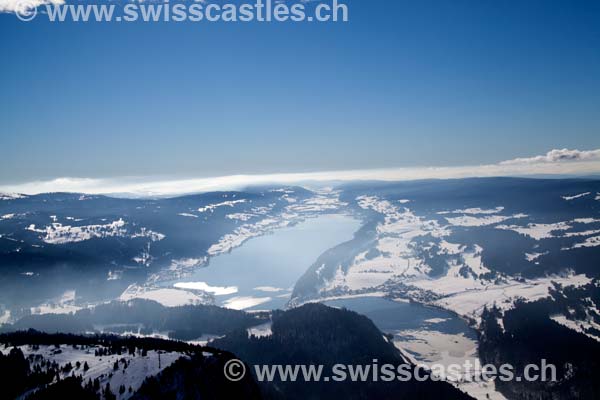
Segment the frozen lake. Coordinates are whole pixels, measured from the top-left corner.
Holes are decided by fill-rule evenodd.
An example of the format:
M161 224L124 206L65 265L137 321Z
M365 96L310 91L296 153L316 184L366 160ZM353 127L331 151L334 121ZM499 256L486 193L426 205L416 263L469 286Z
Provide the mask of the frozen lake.
M351 239L360 226L360 221L349 216L339 215L323 215L303 222L294 226L277 230L271 234L251 239L238 248L233 249L231 253L219 255L211 259L208 266L197 270L183 281L169 282L170 285L202 282L212 288L217 287L222 289L216 291L216 304L239 309L268 309L283 308L289 299L294 284L324 251L338 244ZM234 294L234 288L238 290Z

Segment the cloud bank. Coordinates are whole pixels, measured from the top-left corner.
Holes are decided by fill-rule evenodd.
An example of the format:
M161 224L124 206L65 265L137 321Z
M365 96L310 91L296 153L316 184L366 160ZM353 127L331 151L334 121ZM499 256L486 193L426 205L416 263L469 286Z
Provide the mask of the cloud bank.
M500 165L533 164L538 163L555 163L581 161L600 161L600 149L587 151L563 149L554 149L543 155L527 158L519 158L505 161L500 163Z
M0 186L0 192L11 193L34 194L52 192L73 192L91 194L104 194L142 196L172 196L184 194L222 190L235 190L254 185L279 184L296 184L300 185L323 184L335 182L365 180L396 181L426 179L444 179L478 177L549 175L583 175L600 173L600 149L586 151L562 149L554 149L545 154L528 158L519 158L494 164L469 166L397 168L365 170L331 171L323 172L250 175L236 175L216 177L187 179L118 178L104 179L78 178L60 178L52 180L31 182L13 185Z

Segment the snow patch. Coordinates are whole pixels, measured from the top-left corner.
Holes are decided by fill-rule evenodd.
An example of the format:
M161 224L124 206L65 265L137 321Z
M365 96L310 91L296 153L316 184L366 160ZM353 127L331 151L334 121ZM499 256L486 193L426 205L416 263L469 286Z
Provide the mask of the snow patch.
M530 262L534 262L536 260L541 256L548 254L550 253L546 251L547 252L541 253L536 253L538 252L530 253L526 253L525 256L526 260Z
M474 208L460 209L452 211L445 211L436 213L440 215L451 214L469 214L473 215L484 214L496 214L503 211L504 207L500 206L492 209L483 209L478 207Z
M185 217L196 218L198 218L198 216L194 214L188 213L178 213L177 215Z
M238 288L235 286L226 287L212 286L209 285L205 282L180 282L173 285L173 286L179 289L200 290L206 292L211 293L217 296L234 294L238 292Z
M51 216L53 223L38 230L35 224L29 225L26 230L42 234L39 238L46 243L51 244L63 244L80 242L96 238L117 237L128 237L128 232L125 228L126 222L121 218L110 223L106 224L100 224L76 226L64 225L58 222L56 216ZM165 235L153 231L142 227L140 231L131 234L130 238L148 238L152 241L159 241L165 238Z
M70 363L74 367L72 372L61 372L61 379L65 378L74 372L78 375L82 375L83 381L99 379L103 388L108 383L117 399L122 400L129 398L131 394L127 391L122 395L118 393L119 387L124 386L127 390L130 386L133 391L137 391L147 377L154 376L169 366L178 359L187 356L182 353L150 350L143 357L140 352L134 355L124 352L120 354L111 354L96 356L95 351L104 347L99 345L83 348L73 348L73 346L63 344L58 347L54 346L41 345L36 349L29 345L19 346L26 357L30 355L41 356L45 360L58 363L61 368ZM0 350L4 353L8 353L10 348ZM117 371L113 370L116 362L119 367ZM86 362L89 368L85 371L83 366ZM123 368L123 360L127 363L127 368ZM76 367L77 362L82 366Z
M583 242L573 245L570 249L584 248L589 247L593 247L600 246L600 236L594 236L588 238Z
M7 200L12 200L26 198L27 196L21 194L15 193L0 193L0 201Z
M267 337L272 335L272 322L270 321L263 324L253 327L247 329L248 336L263 337Z
M569 319L563 315L556 315L551 317L551 319L560 324L568 328L583 334L597 341L600 341L600 336L596 336L587 332L591 330L591 331L600 332L600 325L592 321L583 321L579 320L575 321Z
M234 220L247 221L251 219L257 216L255 214L245 213L233 213L235 214L229 214L225 216L227 217L225 218Z
M486 226L500 223L505 221L509 219L519 218L523 218L525 216L522 214L516 214L518 215L507 216L495 215L491 215L480 217L476 217L468 215L461 216L457 217L444 217L451 225L457 226L474 227Z
M69 290L64 292L62 296L59 298L40 305L40 306L30 308L31 314L67 314L76 312L82 309L83 307L76 304L76 290Z
M260 287L256 287L253 289L257 291L268 292L280 292L285 290L285 289L269 286L258 286Z
M209 304L210 302L207 297L184 290L168 288L147 287L134 284L132 284L120 295L119 300L124 301L128 301L134 299L142 299L155 301L167 307L173 307L187 305L192 305Z
M237 310L242 310L253 307L270 301L273 299L270 297L262 297L242 296L237 297L233 297L224 302L224 307Z
M586 192L584 193L578 194L570 196L561 196L561 198L567 201L568 201L580 198L587 196L591 194L591 192Z
M559 223L547 224L543 224L531 223L526 226L508 225L500 225L496 226L496 229L511 230L521 234L529 237L535 240L539 240L543 239L556 237L552 232L559 231L563 231L573 228L565 222L557 222Z
M213 212L218 208L221 207L233 207L237 204L245 203L247 199L242 199L238 200L234 200L213 204L198 208L197 212L203 213L208 211Z

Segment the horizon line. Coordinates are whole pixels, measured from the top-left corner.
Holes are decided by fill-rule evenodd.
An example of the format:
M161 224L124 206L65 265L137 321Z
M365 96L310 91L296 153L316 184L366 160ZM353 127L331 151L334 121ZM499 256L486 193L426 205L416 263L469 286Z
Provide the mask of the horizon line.
M584 151L563 149L554 149L544 155L504 161L495 164L463 166L435 167L412 167L285 173L259 174L240 174L198 178L164 177L124 177L102 178L64 177L48 180L40 180L8 185L0 185L0 192L31 195L45 193L74 193L102 195L130 195L136 197L163 197L226 190L233 190L262 185L274 185L307 184L321 186L338 182L369 181L394 182L437 179L492 178L504 177L533 178L542 176L551 177L584 177L588 175L600 174L600 149Z

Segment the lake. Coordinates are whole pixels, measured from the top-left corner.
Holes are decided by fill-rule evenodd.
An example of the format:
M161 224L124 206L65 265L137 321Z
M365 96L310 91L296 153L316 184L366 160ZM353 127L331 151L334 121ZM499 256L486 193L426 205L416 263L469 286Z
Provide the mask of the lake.
M176 283L202 282L211 287L218 287L228 289L237 288L237 293L227 293L233 290L222 290L224 294L216 296L217 305L246 310L284 308L290 296L295 283L324 251L340 243L350 240L361 225L360 221L346 215L323 215L305 221L290 227L279 229L270 234L251 239L229 253L219 255L210 259L208 266L199 269L183 281L177 281Z
M371 319L376 326L384 333L393 334L393 343L415 362L427 365L440 364L447 367L454 364L463 365L466 360L473 364L478 360L476 332L463 320L452 313L444 310L413 303L393 301L378 297L359 297L353 298L327 301L323 303L335 307L344 307L364 315ZM493 392L493 388L484 388L485 390ZM463 377L469 376L468 371Z
M283 229L279 229L270 234L251 239L229 253L211 258L207 266L199 269L184 280L172 281L168 285L181 284L204 285L214 290L217 305L243 310L263 310L285 308L295 283L325 250L351 239L360 226L360 221L346 215L323 215ZM325 301L326 305L346 308L367 316L382 332L392 334L394 344L416 363L462 364L466 359L474 363L477 358L477 335L461 318L447 311L412 303L391 301L383 298L367 296Z

